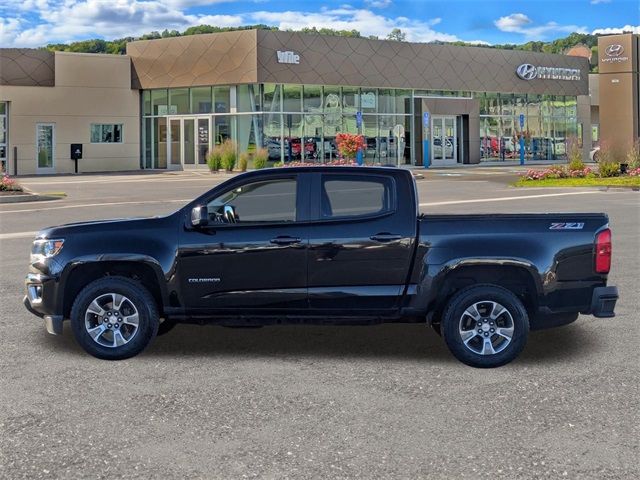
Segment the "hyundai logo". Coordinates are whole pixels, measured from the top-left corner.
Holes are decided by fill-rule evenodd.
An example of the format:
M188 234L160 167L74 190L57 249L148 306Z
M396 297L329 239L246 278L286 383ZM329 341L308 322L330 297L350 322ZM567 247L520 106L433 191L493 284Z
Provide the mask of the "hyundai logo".
M516 72L518 76L524 80L533 80L537 75L537 69L534 65L530 64L522 64L517 68Z
M624 53L624 48L622 45L618 44L612 44L608 46L607 46L605 50L605 54L610 57L618 57Z

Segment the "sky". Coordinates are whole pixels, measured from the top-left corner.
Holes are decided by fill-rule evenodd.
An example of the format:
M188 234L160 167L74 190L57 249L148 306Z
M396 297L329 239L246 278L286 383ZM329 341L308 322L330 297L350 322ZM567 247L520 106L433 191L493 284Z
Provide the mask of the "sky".
M190 26L204 24L227 27L261 23L287 29L310 27L358 30L365 36L374 35L384 39L393 28L399 28L407 34L407 40L419 42L460 40L488 44L514 43L518 44L533 40L547 41L563 37L572 32L591 33L618 33L628 29L640 34L640 0L406 0L0 0L0 47L39 47L47 44L96 38L113 39L167 29L183 31Z

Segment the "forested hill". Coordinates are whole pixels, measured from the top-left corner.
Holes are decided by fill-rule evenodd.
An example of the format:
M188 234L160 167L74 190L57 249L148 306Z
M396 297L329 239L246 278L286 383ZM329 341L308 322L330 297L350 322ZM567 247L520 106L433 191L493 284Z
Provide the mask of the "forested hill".
M66 44L50 44L43 48L53 51L62 51L90 53L124 54L126 50L126 43L133 41L221 32L254 29L271 30L275 31L279 28L261 24L238 27L218 27L207 25L203 25L191 27L182 32L175 30L154 31L139 37L129 37L112 40L95 39L73 42ZM537 41L532 41L522 44L482 45L486 47L560 54L566 53L569 49L578 45L583 45L591 49L593 59L597 59L597 35L573 33L566 37L547 42ZM356 30L337 30L325 28L317 29L315 27L298 30L303 33L352 37L365 37ZM399 29L395 29L385 38L404 42L407 36ZM466 45L472 45L464 42L432 42L441 44ZM378 38L373 35L366 38Z

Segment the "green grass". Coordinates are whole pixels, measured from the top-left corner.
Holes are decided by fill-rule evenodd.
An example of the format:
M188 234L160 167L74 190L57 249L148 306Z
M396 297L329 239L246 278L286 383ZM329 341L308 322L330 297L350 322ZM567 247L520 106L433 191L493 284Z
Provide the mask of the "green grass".
M570 178L554 179L532 180L527 180L520 178L514 185L518 187L586 187L590 186L605 187L631 187L640 188L640 177L623 176L619 177L601 178L597 177L593 178Z

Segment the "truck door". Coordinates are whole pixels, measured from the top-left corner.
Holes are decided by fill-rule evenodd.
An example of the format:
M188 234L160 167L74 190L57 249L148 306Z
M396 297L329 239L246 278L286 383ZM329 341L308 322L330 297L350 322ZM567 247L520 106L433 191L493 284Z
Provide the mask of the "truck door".
M308 226L300 221L309 199L308 194L300 195L302 174L278 174L246 180L204 202L209 216L209 223L206 227L186 229L181 236L178 266L182 297L188 311L194 314L219 314L229 311L233 313L258 311L262 314L284 312L307 312L307 268Z
M309 238L308 275L309 299L310 310L340 312L349 315L357 311L370 314L376 313L387 314L398 308L398 302L406 283L416 238L416 204L412 182L400 175L345 173L337 172L314 174L311 215L315 220Z

